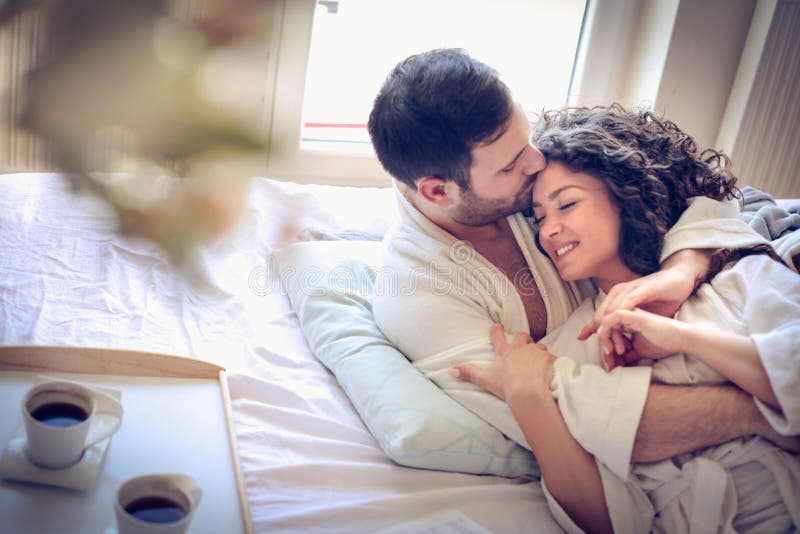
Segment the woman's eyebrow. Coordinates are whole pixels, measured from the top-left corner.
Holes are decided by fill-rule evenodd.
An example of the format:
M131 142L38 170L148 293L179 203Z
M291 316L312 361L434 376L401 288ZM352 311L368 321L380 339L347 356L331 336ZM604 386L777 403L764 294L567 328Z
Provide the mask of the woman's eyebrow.
M582 186L574 184L569 184L555 190L548 195L548 199L553 200L564 191L568 189L574 188L576 189L585 190L586 188Z

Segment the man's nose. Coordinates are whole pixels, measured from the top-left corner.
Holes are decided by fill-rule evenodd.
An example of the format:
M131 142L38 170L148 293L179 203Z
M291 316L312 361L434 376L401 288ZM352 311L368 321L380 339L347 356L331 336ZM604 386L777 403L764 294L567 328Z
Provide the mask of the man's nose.
M542 153L535 147L530 142L523 156L525 158L522 169L525 174L529 176L536 174L546 167L546 160Z

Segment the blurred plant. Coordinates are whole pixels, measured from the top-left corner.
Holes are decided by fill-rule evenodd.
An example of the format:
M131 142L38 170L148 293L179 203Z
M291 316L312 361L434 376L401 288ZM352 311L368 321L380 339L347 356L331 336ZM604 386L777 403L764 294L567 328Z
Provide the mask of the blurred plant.
M249 108L248 103L264 104L258 92L264 89L267 53L262 37L269 26L272 3L268 0L184 0L183 5L202 5L202 15L194 20L178 15L180 3L157 0L0 0L0 26L30 8L41 11L47 24L46 52L25 80L26 103L16 123L44 139L52 150L59 168L66 173L76 189L91 191L111 206L118 215L121 232L150 238L164 247L176 263L186 262L200 242L220 235L234 221L247 194L249 178L262 170L267 157L261 111Z

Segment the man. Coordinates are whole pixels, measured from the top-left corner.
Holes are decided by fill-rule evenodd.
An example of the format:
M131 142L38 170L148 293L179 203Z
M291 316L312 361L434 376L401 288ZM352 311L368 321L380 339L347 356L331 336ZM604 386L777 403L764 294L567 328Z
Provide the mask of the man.
M380 162L397 181L401 223L387 235L384 269L396 279L383 281L414 289L398 294L380 286L372 305L376 321L383 332L416 366L440 385L447 384L447 370L454 364L491 361L495 355L487 335L493 323L500 323L511 333L528 333L535 340L566 319L578 303L595 290L589 283L564 284L547 258L538 252L530 223L520 212L529 208L532 183L547 161L529 141L530 127L525 115L495 71L458 50L436 50L407 58L392 71L376 99L367 125ZM577 441L611 469L624 470L633 461L655 461L752 433L778 439L747 395L732 387L649 386L649 375L640 368L625 368L614 374L603 373L574 382L572 393L590 439ZM737 219L720 224L726 206L699 198L667 236L663 250L670 255L661 272L618 290L606 300L628 306L657 302L675 310L705 274L709 257L698 249L712 248L721 243L737 248L764 242ZM451 395L523 445L521 434L495 417L500 408L475 401L476 395L453 390Z

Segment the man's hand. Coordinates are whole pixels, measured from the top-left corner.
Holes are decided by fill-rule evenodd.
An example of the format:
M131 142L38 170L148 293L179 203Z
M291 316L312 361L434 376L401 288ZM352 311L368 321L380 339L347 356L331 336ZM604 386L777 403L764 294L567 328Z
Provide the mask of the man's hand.
M672 316L695 289L697 283L705 274L708 268L710 252L700 250L684 250L673 254L664 264L660 271L632 281L615 285L608 293L606 297L596 311L591 322L584 326L577 339L584 340L595 333L599 333L601 345L605 347L614 347L616 354L623 354L625 341L620 328L613 328L598 330L606 316L619 310L632 310L637 307L659 315Z
M537 388L548 391L553 374L553 362L556 358L549 353L543 345L534 343L530 336L526 333L517 334L511 344L507 342L502 325L495 324L490 331L490 338L496 354L495 360L484 369L470 364L455 365L450 373L462 380L476 384L506 402L517 392L531 391Z

